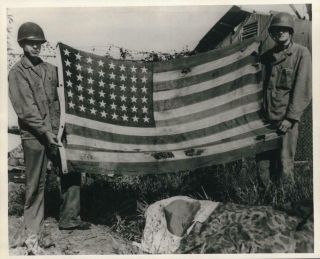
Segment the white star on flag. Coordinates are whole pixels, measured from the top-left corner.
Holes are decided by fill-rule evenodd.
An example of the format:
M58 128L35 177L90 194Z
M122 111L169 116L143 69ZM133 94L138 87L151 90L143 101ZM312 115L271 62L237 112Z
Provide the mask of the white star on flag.
M126 88L123 83L120 87L121 91L125 91L126 89Z
M113 82L110 84L109 83L110 89L115 89L115 85L116 86Z
M102 87L104 87L105 83L101 80L99 82L99 86Z
M88 90L88 93L93 95L94 94L94 90L91 86Z
M87 58L87 63L92 64L92 58L90 57Z
M98 66L103 66L104 64L105 63L101 60L98 61Z
M83 94L79 95L78 99L79 97L79 101L83 101L84 99L83 95L81 95Z
M89 79L88 77L88 84L93 84L94 80L90 77Z
M104 97L105 95L105 93L101 90L99 93L100 98L101 97Z
M83 77L81 74L78 74L77 76L77 80L80 81L82 81Z
M111 95L110 93L110 99L115 100L116 96L113 92Z
M147 68L146 67L142 67L142 69L141 67L142 73L147 73Z
M68 93L68 97L73 97L73 94L71 90L69 90Z
M131 102L134 103L136 103L137 99L135 96L132 96L131 98Z
M126 111L127 109L127 107L123 104L121 107L122 112L123 111Z
M125 71L125 66L122 64L120 67L120 71Z
M82 91L83 89L82 85L81 84L77 85L77 87L78 91Z
M88 73L92 74L93 73L93 69L90 67L87 68L88 72Z
M147 107L145 105L143 108L142 106L143 113L147 113L148 111Z
M141 97L142 101L142 103L147 103L147 99L144 95L142 99Z
M111 109L115 110L117 106L114 102L111 104Z
M115 74L112 72L113 73L109 74L110 79L115 79Z
M64 53L66 56L69 56L70 53L67 48L66 50L65 48Z
M136 92L137 89L133 84L130 88L132 92Z
M71 101L70 103L69 101L69 106L70 108L74 108L75 104Z
M122 74L121 73L120 80L121 81L125 81L126 80L126 76Z
M99 101L100 107L105 107L106 103L102 100L100 103Z
M136 82L137 80L138 79L134 76L132 76L131 79L132 83Z
M79 52L78 54L77 52L76 57L76 59L80 61L82 57Z
M79 110L85 112L85 108L86 109L82 104L79 108L81 109Z
M120 97L122 102L125 102L127 97L123 95L121 96Z
M89 100L90 104L94 104L95 102L95 100L91 97Z
M81 71L82 67L80 64L76 64L76 69L80 71Z
M67 87L70 87L68 86L72 87L72 83L69 79L67 82Z
M91 114L96 114L96 109L95 108L91 108L91 110L90 108Z
M71 63L67 58L65 62L66 66L70 66Z
M147 79L144 75L141 79L142 82L145 83L146 83Z
M144 122L149 122L149 118L146 116L143 118Z
M66 72L67 76L71 77L72 73L68 70Z
M134 106L131 108L132 112L137 112L137 108L138 107Z
M134 122L138 122L138 117L136 115L132 118Z
M106 117L107 113L104 111L102 111L101 114L102 117Z
M98 72L100 77L103 77L105 73L101 70Z
M118 117L118 115L114 112L112 115L112 119L117 119Z
M137 68L133 65L131 68L131 72L134 73L136 72Z
M110 70L111 69L114 69L115 67L114 63L112 61L109 65Z
M144 85L141 89L143 93L146 93L147 91L147 89Z
M125 113L122 117L123 121L128 121L128 117Z

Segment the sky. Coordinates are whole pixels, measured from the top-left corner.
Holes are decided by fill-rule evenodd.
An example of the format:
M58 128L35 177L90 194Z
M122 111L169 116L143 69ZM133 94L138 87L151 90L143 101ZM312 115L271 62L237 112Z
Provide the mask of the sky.
M13 14L15 21L15 26L13 32L14 35L21 24L26 21L33 21L39 24L45 31L46 36L49 42L53 45L60 41L72 46L100 46L110 44L114 44L128 49L140 51L156 51L169 52L173 50L181 50L187 45L192 49L202 37L231 6L203 6L201 7L136 7L78 8L49 8L38 10L34 8L30 9L12 9L8 11Z
M167 7L163 6L145 7L86 7L14 8L8 9L8 13L13 15L14 21L9 39L11 45L16 53L21 53L21 49L16 41L17 33L19 26L26 21L32 21L39 24L43 28L46 38L53 47L59 41L74 47L86 50L91 46L99 47L102 51L106 48L104 46L113 44L120 47L134 51L145 51L166 52L171 53L175 51L179 52L186 48L190 50L194 49L200 40L231 7L223 5L209 5L207 6L173 6ZM253 6L240 6L244 9L263 13L267 13L272 10L293 12L288 5L278 5L274 6L258 5ZM17 125L17 118L9 101L8 116L8 120L9 126ZM302 11L304 7L296 5L298 10Z
M28 8L12 8L7 11L14 16L14 22L11 43L19 52L20 49L16 41L17 30L21 24L27 21L32 21L37 23L44 29L47 40L54 46L59 41L75 47L102 46L110 44L114 44L128 49L140 51L152 51L171 52L175 50L179 51L188 46L189 49L193 49L210 28L231 8L231 6L221 5L213 5L209 6L173 6L167 7L163 6L145 7L92 7ZM273 7L269 5L256 5L254 6L242 6L244 9L268 13L271 8L278 11L284 10L292 12L288 5L274 5ZM296 5L297 9L303 9L297 5Z

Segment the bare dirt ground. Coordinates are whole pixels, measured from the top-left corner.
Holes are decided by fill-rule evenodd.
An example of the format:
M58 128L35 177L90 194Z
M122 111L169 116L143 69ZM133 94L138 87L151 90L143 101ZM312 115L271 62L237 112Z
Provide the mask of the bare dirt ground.
M131 254L136 253L135 249L130 242L124 240L115 233L110 230L110 228L104 225L92 225L91 229L87 230L59 230L57 221L53 218L47 218L45 221L45 232L50 234L52 241L52 245L50 245L44 249L46 255L67 255L102 254L106 255L111 254ZM10 216L9 219L9 243L13 243L15 237L21 229L22 223L22 217ZM26 255L28 250L24 247L19 247L17 248L10 248L9 253L12 255Z
M89 254L131 254L136 253L135 248L130 241L127 241L105 224L92 224L90 230L59 230L57 219L49 216L44 223L44 233L50 233L50 237L44 240L51 240L52 245L50 245L44 249L46 255L66 255ZM23 215L23 200L24 184L9 182L8 190L9 192L9 216L8 220L9 224L9 245L11 246L19 235L22 227L23 217L19 215ZM27 251L26 247L19 247L17 248L10 248L9 251L10 255L26 255Z

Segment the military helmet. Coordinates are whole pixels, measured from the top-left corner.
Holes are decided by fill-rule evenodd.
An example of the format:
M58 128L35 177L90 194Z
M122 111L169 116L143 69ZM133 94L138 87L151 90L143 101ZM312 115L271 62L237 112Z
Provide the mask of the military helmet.
M38 41L42 43L46 42L46 40L44 34L44 33L41 27L35 23L31 22L27 22L23 24L22 24L19 29L18 32L17 40L19 43L23 41L23 40L27 40Z
M294 31L294 21L292 16L288 13L284 12L280 12L280 13L275 14L271 21L271 22L269 26L269 33L271 29L275 27L287 27L291 29L291 33L295 32Z

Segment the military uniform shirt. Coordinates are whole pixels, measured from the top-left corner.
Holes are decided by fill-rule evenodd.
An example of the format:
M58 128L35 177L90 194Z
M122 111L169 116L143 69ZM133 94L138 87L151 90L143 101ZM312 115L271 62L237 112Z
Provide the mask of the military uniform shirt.
M287 49L281 50L276 46L262 55L261 60L262 64L264 64L264 80L263 84L264 88L264 108L266 116L270 120L280 120L287 119L295 121L299 121L302 114L305 109L310 102L312 93L312 77L311 72L312 68L311 61L311 56L308 49L296 43L292 43Z

